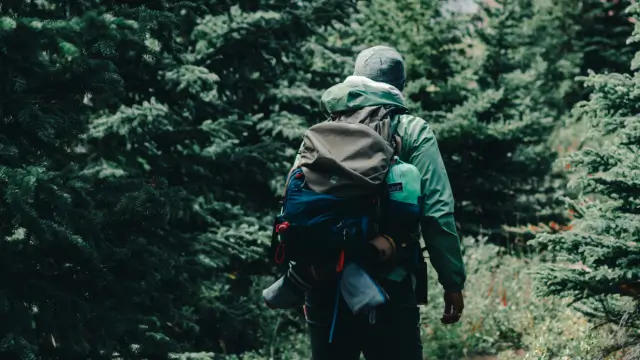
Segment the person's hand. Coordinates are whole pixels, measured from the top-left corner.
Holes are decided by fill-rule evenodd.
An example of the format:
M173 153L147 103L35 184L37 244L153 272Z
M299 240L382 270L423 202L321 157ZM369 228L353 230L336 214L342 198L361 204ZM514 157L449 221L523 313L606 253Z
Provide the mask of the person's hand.
M444 324L451 324L455 323L459 321L464 309L464 301L463 296L461 292L449 292L445 291L444 298L445 306L443 315L440 321Z

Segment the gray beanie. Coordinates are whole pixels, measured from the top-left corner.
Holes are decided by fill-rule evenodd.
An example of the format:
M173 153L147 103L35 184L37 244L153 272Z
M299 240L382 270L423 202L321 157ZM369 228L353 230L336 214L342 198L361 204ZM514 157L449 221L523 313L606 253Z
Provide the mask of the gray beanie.
M405 84L405 76L404 59L396 50L390 47L380 45L365 49L359 53L356 59L354 73L352 75L363 76L375 81L386 83L393 86L402 91Z

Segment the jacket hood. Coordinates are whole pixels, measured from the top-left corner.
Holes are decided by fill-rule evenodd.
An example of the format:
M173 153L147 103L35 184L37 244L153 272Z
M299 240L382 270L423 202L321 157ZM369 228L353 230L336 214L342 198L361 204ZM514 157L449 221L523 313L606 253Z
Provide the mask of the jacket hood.
M321 98L321 107L324 112L328 114L352 110L358 110L368 106L387 105L398 107L408 112L408 110L404 103L404 98L401 92L396 88L389 84L374 81L362 76L357 76L353 75L346 78L344 82L335 85L324 92Z

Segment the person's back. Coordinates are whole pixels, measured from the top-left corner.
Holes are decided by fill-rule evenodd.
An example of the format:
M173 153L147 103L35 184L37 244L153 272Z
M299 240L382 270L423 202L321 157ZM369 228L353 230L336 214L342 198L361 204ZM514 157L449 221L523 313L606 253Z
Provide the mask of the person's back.
M431 262L438 274L438 278L445 291L445 312L441 320L444 324L458 322L463 309L462 292L466 276L453 215L454 202L449 182L433 132L424 120L408 114L401 92L405 83L404 60L393 48L377 46L365 50L358 55L354 73L343 82L332 87L323 94L321 101L324 110L331 114L353 111L369 106L383 105L400 109L405 113L393 116L392 127L400 139L399 159L415 166L421 175L422 209L421 231ZM422 359L422 349L419 331L419 313L415 290L416 282L428 280L417 275L411 266L395 261L392 267L382 263L376 278L389 296L389 301L368 314L355 315L348 311L339 311L347 306L342 300L335 312L336 288L334 284L322 284L311 289L306 294L304 310L309 328L313 360L334 359L357 360L362 352L368 360L377 359ZM387 246L388 242L377 237L372 241L378 246ZM422 251L419 246L402 251Z

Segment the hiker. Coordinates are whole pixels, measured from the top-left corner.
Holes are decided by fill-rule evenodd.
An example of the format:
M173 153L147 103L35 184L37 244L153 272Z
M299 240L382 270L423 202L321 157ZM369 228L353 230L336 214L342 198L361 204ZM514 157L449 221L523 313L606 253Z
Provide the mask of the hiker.
M466 277L453 215L454 203L449 182L434 134L425 121L408 113L402 94L405 83L404 60L398 52L387 46L376 46L362 51L357 58L353 75L327 90L320 99L322 107L335 121L307 133L288 179L287 190L303 191L311 185L316 192L288 194L295 210L304 209L302 197L307 196L319 206L327 202L343 202L343 194L352 195L360 190L359 186L376 186L387 180L373 170L384 170L387 159L394 153L398 160L414 167L419 175L421 193L419 226L432 264L444 289L445 307L441 322L447 324L458 322L464 308L462 292ZM357 360L362 352L367 360L422 359L418 304L425 303L424 285L426 268L414 265L413 260L423 252L411 238L412 228L395 240L381 232L362 232L366 241L349 243L362 244L339 254L337 269L332 263L326 268L305 265L324 257L331 259L332 252L323 247L342 246L342 242L331 243L338 229L317 227L312 232L298 233L289 222L281 222L276 228L291 239L304 237L310 245L327 240L300 258L300 263L292 262L290 270L281 280L292 280L304 290L289 298L289 305L296 305L300 294L304 293L304 308L314 360L334 359ZM359 289L381 288L380 303L369 307L367 311L354 311L350 302L357 293L342 294L345 282ZM369 125L391 145L387 149L361 128L342 125L349 122ZM345 225L345 238L360 236L354 233L358 223ZM284 249L297 255L296 242L290 241ZM341 177L328 175L325 169L342 170ZM352 259L355 266L348 269L341 264L344 259ZM355 140L347 143L335 141L350 137ZM385 209L381 215L393 215L393 210ZM337 196L319 195L333 191ZM336 272L340 274L335 278L330 275ZM284 293L277 291L266 295ZM289 209L289 216L296 215ZM347 163L355 166L348 169Z

